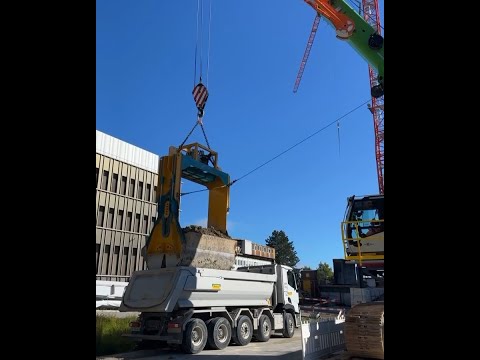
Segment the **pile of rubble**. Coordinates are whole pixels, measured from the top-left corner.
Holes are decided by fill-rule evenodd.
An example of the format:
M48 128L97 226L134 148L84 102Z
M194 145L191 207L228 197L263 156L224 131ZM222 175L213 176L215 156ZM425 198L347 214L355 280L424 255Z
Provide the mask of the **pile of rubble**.
M194 225L190 225L182 229L185 235L186 234L190 232L194 232L206 235L215 236L223 238L232 239L228 234L218 230L211 226L207 228L205 228L201 226Z

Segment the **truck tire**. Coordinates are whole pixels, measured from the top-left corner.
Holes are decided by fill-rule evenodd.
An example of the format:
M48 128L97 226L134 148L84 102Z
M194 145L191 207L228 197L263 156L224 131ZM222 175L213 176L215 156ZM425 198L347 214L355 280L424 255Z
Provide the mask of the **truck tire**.
M210 320L207 325L208 331L208 337L207 341L210 348L217 350L225 349L229 344L231 339L232 333L231 325L228 320L223 317L217 317Z
M266 315L262 314L259 319L258 323L258 327L257 331L255 335L256 340L260 342L266 342L270 339L272 327L271 326L271 322L270 318Z
M192 318L187 322L185 330L183 334L182 349L185 353L192 354L196 354L200 352L204 349L207 342L208 334L207 328L203 320L196 318Z
M249 317L244 315L239 317L236 328L232 332L232 338L235 343L241 346L244 346L249 344L252 338L253 334L253 325Z
M294 320L292 314L290 313L285 313L284 327L283 332L283 337L288 338L289 338L293 337L295 328Z

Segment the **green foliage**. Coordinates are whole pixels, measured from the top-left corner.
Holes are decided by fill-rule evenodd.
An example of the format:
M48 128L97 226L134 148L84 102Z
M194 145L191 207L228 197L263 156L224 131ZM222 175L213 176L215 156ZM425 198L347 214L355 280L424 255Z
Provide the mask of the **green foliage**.
M318 267L317 270L317 276L318 282L319 284L323 284L332 283L334 279L334 275L333 271L328 263L326 263L320 262Z
M266 245L275 248L275 259L276 263L293 267L298 263L300 259L298 258L297 253L294 248L292 241L289 241L288 237L283 230L279 230L281 231L274 230L269 238L266 239Z
M96 315L96 354L97 356L114 354L133 350L135 343L127 338L120 336L125 333L129 333L129 323L137 318L136 317L120 318L112 316Z

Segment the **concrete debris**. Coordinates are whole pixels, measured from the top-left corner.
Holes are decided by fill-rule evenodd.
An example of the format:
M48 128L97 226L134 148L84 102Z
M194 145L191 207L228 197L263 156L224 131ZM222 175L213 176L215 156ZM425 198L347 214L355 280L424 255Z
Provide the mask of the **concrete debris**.
M224 270L229 270L235 265L235 259L236 241L226 237L221 237L214 235L208 235L202 232L190 231L185 234L185 243L179 264L179 266L189 266L206 268Z
M218 230L211 226L207 228L205 228L201 226L194 225L190 225L182 229L185 235L186 234L190 232L194 232L206 235L215 236L228 239L232 239L228 234Z

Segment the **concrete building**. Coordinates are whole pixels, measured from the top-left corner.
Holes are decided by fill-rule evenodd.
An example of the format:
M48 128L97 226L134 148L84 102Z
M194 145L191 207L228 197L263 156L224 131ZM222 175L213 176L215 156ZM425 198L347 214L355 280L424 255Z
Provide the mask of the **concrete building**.
M157 207L155 200L155 193L158 180L157 176L159 156L96 130L96 270L97 280L108 280L127 281L133 271L145 269L146 264L141 254L141 250L154 223Z

